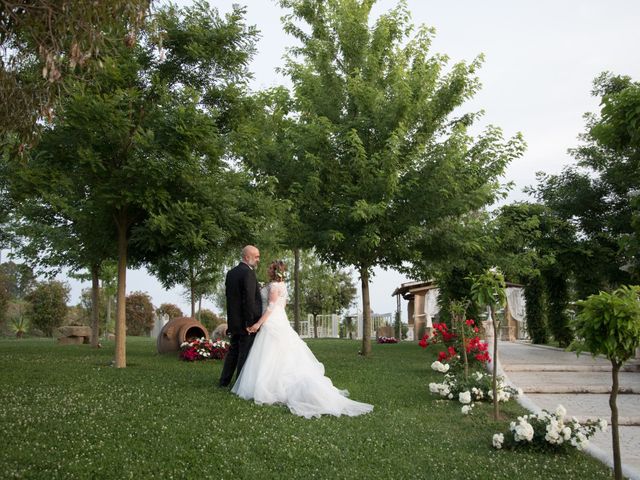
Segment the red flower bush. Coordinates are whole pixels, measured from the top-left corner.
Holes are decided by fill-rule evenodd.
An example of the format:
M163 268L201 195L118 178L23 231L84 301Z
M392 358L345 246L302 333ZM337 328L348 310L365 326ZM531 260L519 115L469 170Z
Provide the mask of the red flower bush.
M398 343L398 340L394 337L387 337L383 336L377 338L377 343L382 344L393 344Z
M438 359L440 362L449 361L447 362L457 361L460 352L465 348L471 363L478 362L483 365L491 360L488 351L488 344L481 340L477 334L479 330L473 319L467 319L464 323L463 327L465 330L465 346L462 345L462 335L450 331L445 323L434 323L431 335L425 334L419 342L419 344L422 348L426 348L427 346L442 343L448 348L438 353Z

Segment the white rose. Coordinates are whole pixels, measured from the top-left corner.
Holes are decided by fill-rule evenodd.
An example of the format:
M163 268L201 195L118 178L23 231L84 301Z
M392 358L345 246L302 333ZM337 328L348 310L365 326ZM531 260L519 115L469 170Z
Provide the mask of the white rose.
M494 448L500 449L501 448L504 441L504 435L501 433L497 434L494 434L493 437L492 441Z
M598 421L598 428L603 432L605 432L607 430L608 424L606 419L600 418Z
M464 405L461 409L462 414L467 415L471 412L472 408L472 407L468 405Z
M468 391L463 392L459 393L459 399L460 403L467 404L471 403L471 393Z
M523 420L516 426L515 431L515 437L516 441L525 440L529 442L533 439L534 431L533 427L525 420Z
M556 416L560 417L558 418L563 418L567 413L566 409L561 405L558 405L555 412Z

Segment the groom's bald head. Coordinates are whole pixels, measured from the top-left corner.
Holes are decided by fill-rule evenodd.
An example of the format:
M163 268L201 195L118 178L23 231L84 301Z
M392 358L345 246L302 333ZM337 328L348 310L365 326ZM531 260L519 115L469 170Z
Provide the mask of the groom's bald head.
M250 245L246 245L242 250L242 260L249 265L254 268L256 267L260 260L260 253L257 247Z

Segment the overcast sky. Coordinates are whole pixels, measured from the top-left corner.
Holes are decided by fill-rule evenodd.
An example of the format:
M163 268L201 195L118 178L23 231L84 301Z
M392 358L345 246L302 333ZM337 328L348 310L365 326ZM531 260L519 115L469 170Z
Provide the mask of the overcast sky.
M527 152L508 167L504 180L516 183L507 201L524 200L523 187L534 184L537 170L555 174L572 161L566 150L577 144L577 135L584 130L583 113L598 109L598 101L590 95L593 80L602 70L631 76L635 80L640 80L640 0L452 0L446 1L415 0L407 2L415 25L424 24L437 29L431 52L447 54L453 62L472 60L481 53L486 57L479 75L484 88L465 106L468 111L485 110L481 125L493 124L501 127L507 137L521 131L528 145ZM272 0L232 1L210 1L224 13L230 9L233 2L247 5L247 21L257 26L262 33L251 69L254 75L253 88L257 89L288 83L274 71L280 65L283 53L293 40L282 32L280 21L283 12ZM377 270L371 286L371 305L376 313L395 311L395 300L390 294L400 283L410 280L395 272ZM179 304L187 314L188 306L179 289L164 291L157 281L142 271L129 271L126 291L142 290L150 293L155 305L166 302ZM374 6L374 16L393 7L397 1L381 0ZM81 287L77 282L72 282L72 303L77 303ZM185 0L176 3L184 5L193 3Z

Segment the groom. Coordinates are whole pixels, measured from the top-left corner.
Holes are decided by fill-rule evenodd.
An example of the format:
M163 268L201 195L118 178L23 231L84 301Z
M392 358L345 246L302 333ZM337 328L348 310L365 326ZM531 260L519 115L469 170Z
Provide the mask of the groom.
M235 370L239 376L255 337L247 332L247 328L259 320L262 308L259 288L255 272L260 259L260 252L255 246L247 245L242 249L242 261L227 273L225 284L226 293L228 333L231 337L229 350L226 356L219 382L220 387L226 387L230 384Z

